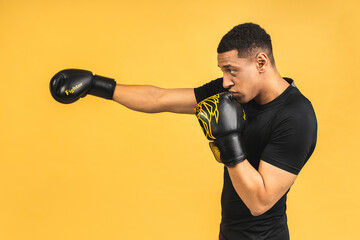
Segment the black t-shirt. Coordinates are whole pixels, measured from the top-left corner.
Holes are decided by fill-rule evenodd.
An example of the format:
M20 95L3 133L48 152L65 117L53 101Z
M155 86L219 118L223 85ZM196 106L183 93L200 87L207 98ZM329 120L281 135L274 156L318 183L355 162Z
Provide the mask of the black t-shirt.
M317 120L311 102L305 97L301 93L294 84L293 80L289 78L283 78L291 84L282 94L272 101L263 105L259 105L253 100L241 105L243 105L247 118L246 126L242 136L245 149L247 153L247 160L257 171L259 166L260 159L279 168L294 174L298 174L313 152L316 144L317 134ZM220 240L234 240L243 239L250 240L271 239L282 240L289 239L289 233L287 225L286 206L286 193L273 207L263 214L259 216L253 216L236 192L233 186L226 166L224 168L224 181L221 199L222 213L222 217L219 236ZM194 89L197 102L201 101L208 97L221 92L228 91L222 87L223 78L219 78L199 87Z

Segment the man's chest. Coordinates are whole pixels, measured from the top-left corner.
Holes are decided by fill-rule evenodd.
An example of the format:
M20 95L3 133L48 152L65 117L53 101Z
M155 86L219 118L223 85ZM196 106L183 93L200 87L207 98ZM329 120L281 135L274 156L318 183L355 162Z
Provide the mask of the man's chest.
M263 111L249 111L247 125L242 135L243 143L245 147L247 154L247 158L250 163L257 169L259 164L260 159L265 147L269 143L273 126L277 113L279 109L275 107L274 109L270 109Z

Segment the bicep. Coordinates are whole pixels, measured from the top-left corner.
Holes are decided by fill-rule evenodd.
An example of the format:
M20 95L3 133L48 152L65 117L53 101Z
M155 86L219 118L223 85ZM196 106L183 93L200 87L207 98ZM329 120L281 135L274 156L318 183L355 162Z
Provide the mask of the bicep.
M162 93L159 99L163 107L164 111L169 112L177 113L190 114L194 114L194 107L196 106L197 102L195 96L194 89L192 88L180 88L176 89L163 89Z
M260 160L259 168L258 170L263 179L265 189L265 193L264 200L270 208L287 192L295 180L297 175L294 174L277 167L262 160Z

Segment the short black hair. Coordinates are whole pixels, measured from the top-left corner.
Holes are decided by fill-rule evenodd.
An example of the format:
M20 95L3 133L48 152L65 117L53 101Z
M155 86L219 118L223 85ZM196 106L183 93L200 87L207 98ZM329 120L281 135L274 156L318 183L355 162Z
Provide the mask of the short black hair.
M262 28L258 25L253 23L244 23L236 26L232 28L229 32L224 35L219 44L217 49L217 53L222 53L236 49L238 52L238 58L248 58L256 54L260 49L264 51L268 55L269 59L274 66L275 62L273 55L271 40L270 35Z

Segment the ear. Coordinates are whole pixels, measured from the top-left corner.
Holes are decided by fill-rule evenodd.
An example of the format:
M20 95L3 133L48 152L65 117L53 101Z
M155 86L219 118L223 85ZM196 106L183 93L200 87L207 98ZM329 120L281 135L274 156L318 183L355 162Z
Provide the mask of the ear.
M258 54L257 54L256 58L256 62L257 68L259 72L260 73L264 73L267 69L269 66L269 60L268 56L264 53L260 53Z

